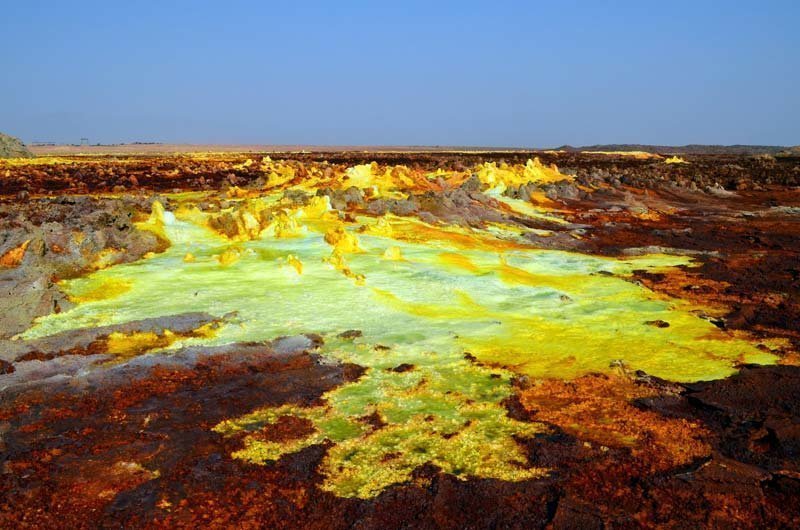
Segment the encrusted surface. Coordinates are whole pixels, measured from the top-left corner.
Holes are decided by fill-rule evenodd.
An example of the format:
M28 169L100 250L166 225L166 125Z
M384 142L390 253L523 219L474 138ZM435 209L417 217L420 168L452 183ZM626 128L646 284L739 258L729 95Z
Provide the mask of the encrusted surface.
M1 523L37 527L157 526L375 528L422 527L797 526L800 375L797 370L799 193L797 160L695 155L671 158L603 153L471 154L299 154L291 160L250 155L37 159L1 162L0 283L21 310L4 315L0 372L3 462Z

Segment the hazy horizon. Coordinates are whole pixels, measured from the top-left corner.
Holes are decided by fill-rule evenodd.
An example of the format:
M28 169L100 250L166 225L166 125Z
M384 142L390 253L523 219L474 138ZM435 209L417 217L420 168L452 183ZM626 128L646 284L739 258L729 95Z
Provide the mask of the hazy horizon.
M140 142L214 144L547 147L617 143L665 145L709 144L798 145L800 139L800 4L783 1L718 6L715 2L674 2L660 12L639 3L620 2L607 9L586 1L563 4L517 2L374 5L356 2L343 4L230 2L224 9L207 2L142 3L135 6L88 1L79 3L27 2L8 7L0 27L11 50L0 59L6 82L0 85L0 130L28 142L79 143L82 136L101 144Z

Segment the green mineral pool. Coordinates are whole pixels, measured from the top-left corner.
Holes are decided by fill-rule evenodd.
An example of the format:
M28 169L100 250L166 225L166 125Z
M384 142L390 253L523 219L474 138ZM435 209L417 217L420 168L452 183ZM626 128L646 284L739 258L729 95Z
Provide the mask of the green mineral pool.
M314 425L313 434L280 443L249 435L235 457L261 465L325 440L335 443L323 460L324 488L341 496L375 496L389 485L408 480L415 467L429 461L458 477L489 477L511 480L535 479L548 471L529 467L514 437L530 437L547 430L543 425L510 419L501 403L513 391L508 380L516 373L535 378L573 378L587 373L608 371L615 360L665 379L680 381L720 378L733 373L737 362L772 363L776 358L700 319L685 302L663 298L627 279L635 269L657 270L690 263L686 257L655 255L626 259L610 259L574 253L527 248L501 227L484 230L435 227L414 219L361 217L347 224L323 218L306 218L294 211L298 228L287 237L264 236L236 243L210 230L194 215L166 214L156 220L173 245L163 253L62 283L64 291L82 301L70 310L42 318L20 338L28 339L73 329L197 311L230 316L214 335L183 339L148 355L165 355L185 345L218 345L315 332L326 339L320 354L368 368L364 376L327 393L321 406L306 408L294 405L258 410L215 427L222 434L263 429L286 415L302 418ZM355 243L339 249L329 234L333 226L344 226L344 236ZM351 340L337 337L346 330L360 330L361 336ZM377 414L382 426L377 428L362 418ZM668 328L649 325L656 320L669 323Z

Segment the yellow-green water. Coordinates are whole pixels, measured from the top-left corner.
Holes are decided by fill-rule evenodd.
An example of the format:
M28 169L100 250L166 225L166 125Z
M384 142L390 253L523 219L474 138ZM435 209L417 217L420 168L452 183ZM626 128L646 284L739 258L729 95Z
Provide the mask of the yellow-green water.
M292 212L300 225L296 237L278 238L267 235L254 240L234 243L197 224L202 215L187 215L178 220L167 213L162 230L173 245L162 254L130 264L116 266L64 284L64 290L80 299L82 293L94 293L73 309L43 318L21 338L34 338L64 330L202 310L220 316L236 312L214 336L179 340L170 347L266 340L285 335L319 332L327 340L321 354L368 368L363 378L326 393L322 406L307 408L289 406L260 410L217 426L223 434L261 429L288 414L312 421L313 434L278 444L250 435L236 457L262 464L327 439L335 443L323 460L324 488L344 496L370 497L392 484L408 480L415 466L431 461L458 477L480 476L516 480L535 478L547 471L528 467L514 437L529 437L547 429L542 425L510 419L501 403L511 392L509 381L514 372L536 377L570 378L592 371L607 371L611 362L620 359L630 366L667 379L685 381L723 377L733 372L736 361L774 363L774 358L744 341L735 339L690 312L681 302L664 300L622 278L636 269L656 269L688 263L686 258L660 255L620 260L529 248L494 236L513 237L510 233L438 228L413 220L360 218L345 229L357 235L359 251L340 254L352 274L346 275L324 236L335 221L303 218ZM377 413L386 426L376 429L358 418ZM338 339L335 335L355 328L364 334L355 340ZM670 322L667 329L645 324L656 319ZM390 370L405 363L414 368L403 372ZM480 365L465 359L465 351L477 357Z
M478 248L466 249L443 239L421 243L358 233L360 252L345 256L351 270L367 278L362 286L324 261L332 249L323 239L324 226L307 228L303 236L284 239L267 238L235 244L240 259L224 267L215 258L233 245L206 228L175 219L164 228L173 245L165 253L130 264L116 266L64 284L67 293L103 292L105 286L123 283L128 287L110 298L84 302L71 310L43 318L22 336L30 339L64 330L202 310L219 316L236 311L236 322L223 327L210 344L272 339L276 336L312 332L330 336L349 329L361 329L365 343L443 353L469 351L483 360L511 367L537 377L573 377L589 371L605 371L616 358L659 377L682 381L721 377L732 373L734 361L768 362L771 358L746 342L729 337L713 325L680 308L682 303L660 300L649 291L621 278L635 269L651 269L687 263L687 258L661 255L619 260L556 251L529 249L486 250L486 238ZM387 247L398 247L402 260L388 260L383 257ZM287 261L291 254L303 262L301 275ZM670 322L668 329L644 324L654 319ZM347 229L373 224L375 219L363 218ZM194 256L194 262L183 261L187 252Z

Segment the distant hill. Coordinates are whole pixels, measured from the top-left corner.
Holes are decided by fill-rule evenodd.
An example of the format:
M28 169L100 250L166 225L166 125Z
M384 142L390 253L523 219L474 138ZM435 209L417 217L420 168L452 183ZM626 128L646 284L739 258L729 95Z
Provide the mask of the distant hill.
M800 156L800 146L794 146L792 147L788 147L781 151L778 155L789 156Z
M72 145L48 143L36 143L30 146L30 150L37 156L82 155L156 155L207 152L250 153L345 152L352 151L368 153L394 152L429 153L446 152L487 153L544 151L544 148L480 146L417 146L309 145L238 144L169 144L154 142L135 142L118 144ZM627 152L636 151L666 155L679 154L724 154L745 156L764 155L800 157L800 147L735 145L729 146L709 145L664 146L640 144L602 144L577 147L566 145L554 149L571 152L590 151L603 152L620 151Z
M0 158L28 157L32 157L33 155L19 139L2 133L0 133Z
M722 154L745 155L756 155L767 154L774 155L788 153L796 154L800 153L800 147L749 145L711 145L693 144L681 146L671 146L636 144L601 144L577 147L566 145L555 149L575 152L582 151L639 151L663 154Z

